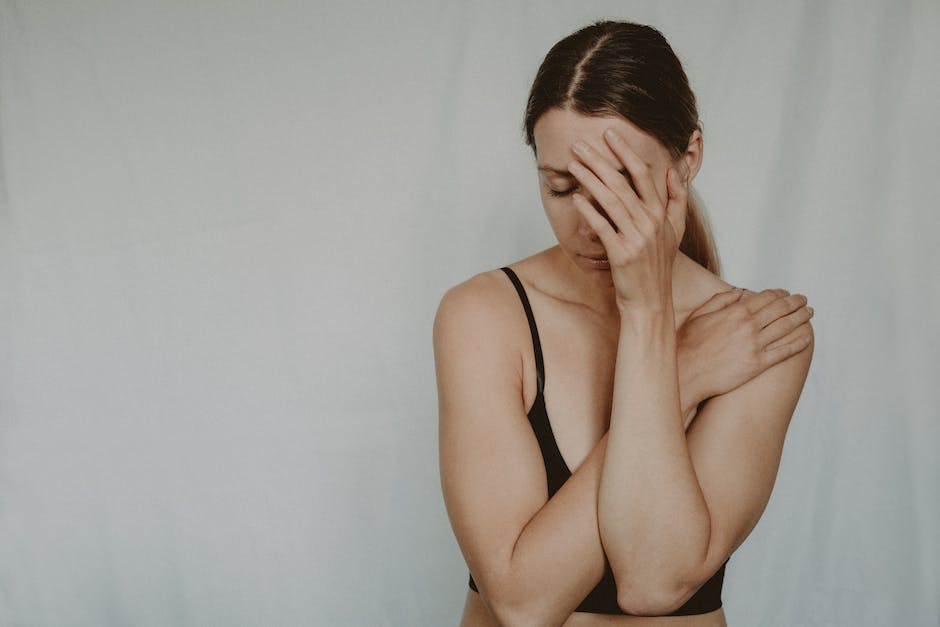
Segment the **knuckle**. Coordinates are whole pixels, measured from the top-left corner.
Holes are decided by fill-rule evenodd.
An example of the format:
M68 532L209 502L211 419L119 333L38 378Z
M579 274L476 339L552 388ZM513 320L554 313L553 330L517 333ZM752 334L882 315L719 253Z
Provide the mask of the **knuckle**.
M761 353L760 355L759 349L755 348L750 354L747 362L751 371L759 371L763 369L761 358Z
M660 221L651 219L645 214L638 217L636 221L639 229L643 232L647 240L651 243L657 240L661 234L663 225Z
M637 245L633 237L621 237L621 245L618 247L620 259L626 262L633 261L638 253Z
M798 318L796 319L786 321L788 322L786 328L787 332L785 337L795 339L801 334L800 329L804 322Z

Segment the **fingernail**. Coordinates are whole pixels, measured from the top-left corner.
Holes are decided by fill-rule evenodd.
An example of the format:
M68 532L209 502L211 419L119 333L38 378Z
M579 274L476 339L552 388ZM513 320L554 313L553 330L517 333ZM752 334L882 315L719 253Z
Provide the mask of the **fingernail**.
M814 313L814 309L811 307L807 307L807 309L811 315Z
M573 149L576 153L581 154L585 153L587 149L586 144L579 140L573 144Z
M616 133L613 129L608 129L605 131L605 135L609 140L614 140L618 139L618 135Z

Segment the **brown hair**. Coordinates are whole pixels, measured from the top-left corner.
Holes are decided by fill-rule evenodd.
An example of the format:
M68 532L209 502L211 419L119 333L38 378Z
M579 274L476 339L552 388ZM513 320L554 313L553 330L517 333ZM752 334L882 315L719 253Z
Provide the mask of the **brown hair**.
M525 143L536 151L533 127L542 114L553 108L569 109L585 115L620 115L661 142L675 159L683 153L694 130L702 130L695 99L680 61L662 34L654 27L628 22L602 20L585 27L557 42L548 52L539 68L530 91L524 117ZM713 273L720 276L720 262L711 229L697 194L692 190L689 197L686 226L679 250Z

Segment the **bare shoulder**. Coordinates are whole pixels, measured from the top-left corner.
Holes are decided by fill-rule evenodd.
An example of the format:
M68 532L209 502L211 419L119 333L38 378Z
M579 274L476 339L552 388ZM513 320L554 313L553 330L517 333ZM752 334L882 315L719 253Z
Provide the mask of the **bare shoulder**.
M450 327L457 327L491 335L496 335L508 338L512 335L507 327L512 320L507 305L512 294L506 287L507 278L502 270L494 269L479 273L449 288L441 297L434 321L435 343L442 339L441 335Z
M480 273L448 289L441 299L434 322L434 351L438 393L438 433L441 486L447 512L459 545L483 599L498 599L511 575L509 567L513 548L523 528L547 500L547 482L541 453L523 404L521 342L526 321L519 313L518 299L504 272L498 269Z
M471 300L495 295L499 291L500 276L504 276L503 270L493 269L480 272L453 286L446 290L440 302L469 299Z
M814 341L813 328L810 320L806 320L778 341L771 345L771 348L787 343L800 336L809 335L809 345L807 349L791 356L782 362L787 365L779 365L768 369L774 374L764 376L764 380L776 377L789 377L795 380L802 380L805 376L812 358ZM743 289L745 297L752 297L763 292L769 292L775 290L785 290L791 294L796 293L792 290L781 286L770 288L747 287L740 285L734 285L724 280L720 277L703 268L697 279L697 285L701 290L698 294L698 304L703 303L717 293L724 292L735 289ZM782 292L778 292L779 296L786 295Z
M782 289L793 294L791 289L780 286L772 288L759 288L731 284L719 276L695 263L690 272L694 279L689 282L691 292L681 317L683 321L690 311L695 309L717 294L735 289L744 289L744 297L752 297L763 292ZM762 381L782 377L801 382L806 375L812 358L814 341L813 328L809 319L798 326L790 330L788 334L769 347L772 348L783 345L803 335L809 335L809 345L807 349L789 357L777 365L761 375ZM778 296L783 296L784 292L778 292Z
M735 289L737 286L731 284L689 258L685 257L682 262L686 265L683 272L692 278L685 283L687 292L682 295L681 306L677 310L680 319L685 319L690 312L696 309L718 293Z
M524 329L518 325L525 324L525 319L518 315L518 303L511 302L511 298L517 298L503 270L495 269L479 273L449 288L441 297L433 323L433 349L440 395L442 399L448 398L457 386L482 386L484 380L497 376L499 381L488 381L486 385L511 386L512 393L522 399L523 364L521 339ZM441 416L452 416L452 412L443 412Z

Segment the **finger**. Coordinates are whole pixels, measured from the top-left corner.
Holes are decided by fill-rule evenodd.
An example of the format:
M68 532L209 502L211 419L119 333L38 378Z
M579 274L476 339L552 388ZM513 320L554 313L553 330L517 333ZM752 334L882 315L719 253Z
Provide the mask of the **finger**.
M749 292L739 301L745 308L749 315L752 315L769 303L781 297L789 294L786 290L778 289L767 289L757 293Z
M609 221L600 214L595 206L589 202L585 197L578 193L573 193L572 198L573 202L576 209L599 236L606 251L612 250L615 245L618 235Z
M635 187L630 189L631 193L635 188L635 195L648 207L656 201L661 205L663 201L653 181L651 167L645 161L628 143L625 138L613 129L606 129L605 138L612 151L627 169Z
M669 199L665 211L665 216L673 226L676 235L677 245L679 242L680 236L684 231L684 227L686 219L688 195L688 185L679 181L678 173L671 167L667 173L667 188L669 192Z
M597 150L582 140L578 140L572 145L572 149L581 160L603 184L607 186L632 213L642 209L643 202L639 197L633 178L628 169L617 169Z
M572 174L591 195L600 204L619 230L623 231L627 223L633 220L633 212L629 210L615 193L609 188L585 165L577 161L570 161L567 167Z
M762 371L804 350L811 344L812 338L812 333L808 324L804 323L785 337L770 345L760 354L760 359Z
M697 308L692 313L689 317L691 318L696 316L708 314L723 308L728 305L740 299L743 295L743 290L737 289L734 289L723 292L716 293Z
M758 335L758 340L761 346L770 346L779 340L787 338L793 331L801 326L813 316L813 312L812 308L806 307L801 307L787 315L779 318L762 329Z
M777 297L785 296L790 294L790 292L782 288L776 288L764 290L761 292L756 292L749 290L745 288L742 288L745 294L745 297L752 297L757 296L765 292L769 292L777 295Z
M801 294L793 294L778 298L764 306L754 314L754 319L760 329L762 329L776 320L792 312L806 304L807 300L805 296Z

